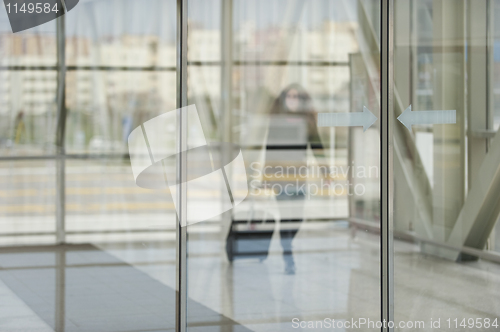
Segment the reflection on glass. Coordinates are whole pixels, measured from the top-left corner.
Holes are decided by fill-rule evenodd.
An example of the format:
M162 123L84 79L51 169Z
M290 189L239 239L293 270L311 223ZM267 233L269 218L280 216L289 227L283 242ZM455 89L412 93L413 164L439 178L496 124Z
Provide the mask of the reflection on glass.
M317 127L317 113L360 113L365 107L380 117L379 62L380 1L190 0L188 27L188 105L196 105L197 120L188 125L189 135L203 135L203 159L194 153L188 155L189 181L218 169L223 176L188 190L197 206L188 211L196 216L205 213L199 206L229 206L225 212L186 226L188 234L188 329L231 331L288 331L296 327L297 319L329 322L365 319L380 320L379 207L379 123L364 132L362 127ZM144 189L136 185L126 145L131 133L139 127L146 157L156 156L155 148L168 149L175 145L175 125L172 118L160 125L161 140L153 140L147 124L176 108L176 0L82 1L64 17L66 79L64 105L56 105L57 51L55 21L13 36L0 15L0 58L2 65L0 92L0 149L5 156L42 154L47 159L3 161L0 196L1 243L7 245L49 244L44 246L0 249L0 292L24 319L0 320L0 329L78 330L135 331L175 329L176 245L176 211L175 188ZM63 154L56 164L54 148L57 106L67 109ZM64 245L55 245L57 229L59 204L64 204ZM166 183L177 181L168 168Z
M441 330L453 331L463 328L473 331L483 331L487 320L492 323L499 314L495 290L499 284L497 279L499 256L489 253L497 247L498 237L495 225L499 216L498 191L500 181L498 177L500 142L495 121L495 80L497 24L492 21L499 1L397 1L395 9L395 88L394 113L397 118L410 104L414 112L456 110L456 124L424 123L412 126L410 132L396 120L394 130L394 199L395 261L394 272L395 306L395 321L423 320L428 328L431 320L441 320ZM475 324L469 325L468 318L473 318Z
M41 161L1 161L0 166L0 224L2 225L0 233L0 242L1 246L18 245L46 244L55 242L55 176L54 172L55 164L53 160Z
M11 32L5 10L0 8L0 152L0 245L9 247L0 249L0 294L2 298L0 330L59 331L128 331L167 330L175 328L175 210L169 191L149 191L135 185L126 148L127 138L133 128L162 113L176 108L175 32L176 28L176 1L114 1L97 1L82 1L64 17L66 28L58 27L65 36L66 83L65 90L66 125L64 159L54 160L57 119L57 74L59 69L56 55L62 44L57 42L56 20L16 34ZM64 205L64 225L57 225L56 210ZM65 245L57 245L56 231L63 227ZM200 308L205 315L212 315L212 311ZM65 168L55 167L64 164Z
M227 1L190 1L188 60L188 104L196 104L203 130L209 141L238 143L243 152L250 195L229 212L200 223L188 226L188 297L220 313L218 317L209 320L188 306L188 328L228 325L235 330L272 331L288 331L293 328L292 319L308 320L369 318L379 321L379 237L375 232L379 219L379 124L363 133L363 127L317 127L317 114L360 112L367 106L377 117L379 113L379 64L378 35L374 32L371 19L380 16L379 1L314 1L295 2L277 1L234 1L228 18L216 13L227 12ZM212 155L214 160L227 158L223 149ZM187 168L198 169L203 165L190 164ZM228 178L241 176L234 172L228 172ZM229 26L231 34L224 33Z
M306 178L302 176L301 170L307 168L306 155L308 143L314 148L314 152L324 156L323 147L318 132L316 115L313 109L312 100L306 91L298 84L292 84L284 89L274 102L270 111L264 170L264 180L260 187L269 188L278 202L280 218L280 239L285 265L285 273L291 275L295 274L295 265L293 257L292 244L294 238L299 230L300 223L304 221L304 200L306 195L311 193L307 187Z
M6 10L2 9L0 13L0 73L0 156L54 154L54 134L56 122L56 105L55 100L57 79L55 67L56 63L56 53L55 20L22 32L12 33Z
M68 112L66 148L69 153L126 153L127 137L136 126L162 113L175 109L176 105L175 40L175 1L153 1L145 7L136 1L121 3L109 1L81 3L66 15L66 61L68 68L66 79L66 105ZM117 13L110 18L110 13Z

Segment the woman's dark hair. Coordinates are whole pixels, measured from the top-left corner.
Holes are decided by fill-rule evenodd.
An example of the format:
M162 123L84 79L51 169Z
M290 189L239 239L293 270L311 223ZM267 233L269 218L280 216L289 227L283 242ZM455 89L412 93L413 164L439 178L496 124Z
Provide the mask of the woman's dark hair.
M300 103L299 108L295 112L305 113L308 112L314 113L314 107L313 109L312 99L310 96L302 86L296 83L294 83L287 86L280 94L275 100L271 109L270 113L272 114L283 113L287 113L292 112L286 105L286 97L290 90L295 90L298 92Z
M314 109L311 97L302 86L294 82L286 87L275 100L270 111L271 114L289 114L293 113L298 114L302 114L306 119L308 127L308 141L316 148L323 148L317 127L317 115ZM300 102L298 110L293 111L286 106L286 97L288 93L292 89L298 92Z

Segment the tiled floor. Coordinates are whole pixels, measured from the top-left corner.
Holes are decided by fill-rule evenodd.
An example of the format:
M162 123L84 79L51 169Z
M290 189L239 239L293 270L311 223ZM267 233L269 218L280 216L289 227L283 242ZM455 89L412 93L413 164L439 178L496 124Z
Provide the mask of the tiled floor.
M0 280L2 280L2 303L9 303L14 299L16 306L4 306L0 314L6 319L0 322L1 331L49 331L53 329L59 331L91 332L128 331L167 331L175 329L175 290L163 284L137 269L109 254L90 245L69 246L41 247L26 249L5 249L0 252ZM188 302L193 320L206 325L234 325L235 323L218 313L194 301ZM240 331L250 331L241 327ZM17 307L19 312L13 311Z
M257 259L240 259L229 265L224 255L224 243L216 234L194 235L189 239L188 278L188 315L189 331L292 331L309 330L292 327L292 318L308 321L325 319L346 320L364 318L378 321L380 313L379 269L379 239L377 235L359 232L354 236L345 224L337 223L322 230L302 229L294 241L294 255L297 267L296 275L285 275L281 249L277 233L272 238L269 258L261 262ZM12 248L0 250L0 331L167 331L174 330L175 286L175 247L172 241L139 243L87 245L55 247ZM395 331L428 331L430 319L494 318L500 315L500 265L484 262L456 263L422 255L415 245L397 241L395 257L395 321L423 321L427 324L425 329L406 328ZM356 331L375 331L379 329L365 327ZM440 331L457 331L441 327Z

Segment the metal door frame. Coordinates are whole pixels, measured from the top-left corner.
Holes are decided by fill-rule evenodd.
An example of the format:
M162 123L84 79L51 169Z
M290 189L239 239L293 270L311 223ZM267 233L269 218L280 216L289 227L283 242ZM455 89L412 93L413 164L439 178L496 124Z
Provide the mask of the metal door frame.
M380 162L381 176L380 191L381 195L380 200L381 217L380 224L380 252L381 322L393 321L394 296L393 287L394 270L393 265L393 169L393 146L392 142L394 121L393 104L394 70L393 58L394 10L394 0L381 0L381 74L381 84L380 141L381 145ZM181 220L186 217L186 190L185 186L178 191L179 212L176 235L177 244L176 265L176 331L185 332L187 328L187 235L186 227L181 227ZM187 40L188 28L187 24L188 10L188 0L177 0L177 94L177 108L187 106ZM178 148L182 148L186 143L187 121L179 110L177 120L178 130L177 134ZM180 158L177 162L177 175L180 179L186 175L182 171L186 165L186 160ZM387 325L383 324L381 331L393 331Z

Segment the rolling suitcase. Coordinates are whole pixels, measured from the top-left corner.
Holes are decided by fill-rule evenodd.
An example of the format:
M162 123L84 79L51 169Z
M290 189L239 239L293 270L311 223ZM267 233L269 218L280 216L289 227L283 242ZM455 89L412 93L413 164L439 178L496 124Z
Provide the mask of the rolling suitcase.
M271 239L275 228L275 219L271 214L263 211L256 211L251 213L249 219L241 219L234 216L230 227L226 241L226 251L229 262L233 262L235 259L246 258L257 258L261 261L265 260L268 256Z

